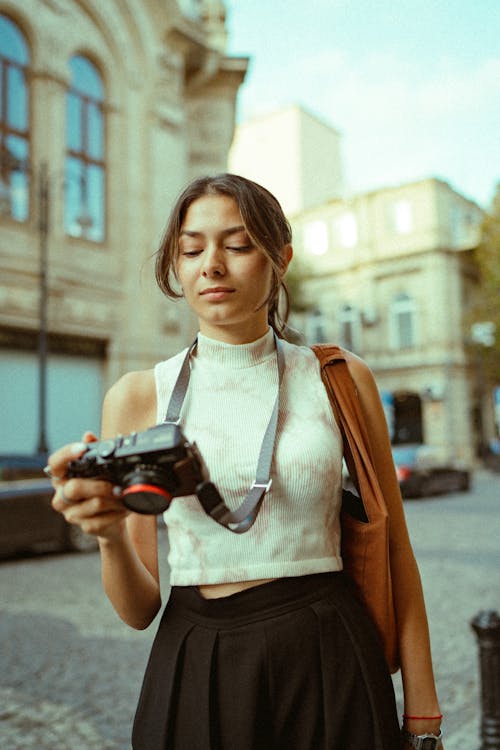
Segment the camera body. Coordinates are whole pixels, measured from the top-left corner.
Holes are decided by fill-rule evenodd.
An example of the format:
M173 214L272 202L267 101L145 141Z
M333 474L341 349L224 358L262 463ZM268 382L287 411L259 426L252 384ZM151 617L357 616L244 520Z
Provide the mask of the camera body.
M162 423L144 431L88 444L86 452L79 458L69 463L67 470L67 477L103 479L123 488L122 498L126 508L142 514L158 514L165 511L174 497L197 494L197 489L207 478L207 472L195 444L189 443L177 423Z

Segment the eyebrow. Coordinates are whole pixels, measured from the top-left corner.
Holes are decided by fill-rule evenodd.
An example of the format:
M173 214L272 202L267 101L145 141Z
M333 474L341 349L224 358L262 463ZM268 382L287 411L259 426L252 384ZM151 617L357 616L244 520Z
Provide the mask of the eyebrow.
M226 237L241 231L246 231L245 225L237 225L239 226L230 227L221 231L220 234L221 237ZM196 238L204 236L203 232L196 231L184 229L180 231L180 236L185 236L189 237Z

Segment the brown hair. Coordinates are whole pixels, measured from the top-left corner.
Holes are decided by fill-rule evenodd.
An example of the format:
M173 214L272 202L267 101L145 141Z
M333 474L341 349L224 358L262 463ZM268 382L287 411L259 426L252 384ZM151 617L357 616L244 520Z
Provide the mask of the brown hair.
M279 335L283 335L289 311L289 296L283 277L283 247L291 242L292 234L290 225L278 201L268 190L256 183L238 175L224 173L218 175L198 178L188 185L179 197L171 212L160 246L156 254L155 275L159 287L169 297L178 299L182 296L173 283L176 278L175 265L178 254L180 232L188 209L193 202L205 195L223 195L233 198L239 209L245 228L253 242L264 251L271 264L272 270L272 286L268 301L269 308L268 322Z

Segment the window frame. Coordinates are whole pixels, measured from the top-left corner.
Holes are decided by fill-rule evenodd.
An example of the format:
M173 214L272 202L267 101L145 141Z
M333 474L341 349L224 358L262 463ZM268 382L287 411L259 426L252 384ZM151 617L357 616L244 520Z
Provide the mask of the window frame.
M401 293L393 298L390 307L390 327L389 331L390 339L390 348L394 350L414 349L418 344L417 315L417 309L415 299L406 293ZM410 335L406 341L403 330L402 320L404 316L408 316Z
M88 93L83 93L73 75L66 93L66 108L65 167L66 181L64 199L64 233L71 240L83 240L96 245L103 245L107 239L107 207L108 201L107 136L106 107L106 94L104 78L97 64L88 55L77 53L69 60L82 59L93 68L100 81L103 92L102 99ZM84 226L80 235L70 231L68 219L68 197L75 184L75 180L68 176L71 162L79 162L81 174L79 181L78 191L80 203L79 210L84 219L92 220L92 213L88 198L89 188L89 174L92 169L97 169L102 175L102 202L98 215L102 218L102 235L98 238L93 238L89 233L93 225ZM99 111L101 118L101 128L100 137L102 153L100 157L92 155L89 140L90 121L92 106ZM81 134L80 149L74 148L71 144L69 114L69 105L70 97L75 97L79 102L79 126Z
M15 29L24 45L27 58L26 62L20 62L0 52L0 75L1 79L0 92L0 177L4 182L7 192L11 195L14 189L10 179L13 174L20 174L24 176L24 184L23 188L26 198L26 207L25 214L21 217L15 216L14 199L10 197L10 210L0 213L0 217L21 224L27 224L31 219L33 203L31 193L30 167L32 138L31 73L31 48L27 35L19 23L5 12L0 11L0 16L7 20ZM26 113L26 127L22 129L9 124L9 69L16 69L23 78L23 91L25 99ZM8 141L12 138L22 140L25 145L25 155L19 159L8 147Z
M360 351L361 335L361 314L358 308L346 302L339 309L337 313L337 317L339 333L339 339L341 346L353 352ZM350 329L350 335L345 335L346 330Z
M345 250L352 250L359 246L359 233L358 218L355 211L351 210L346 210L337 215L334 220L335 224L335 232L338 244Z
M400 236L406 236L412 234L415 230L414 203L409 197L399 197L391 203L390 227L392 232Z

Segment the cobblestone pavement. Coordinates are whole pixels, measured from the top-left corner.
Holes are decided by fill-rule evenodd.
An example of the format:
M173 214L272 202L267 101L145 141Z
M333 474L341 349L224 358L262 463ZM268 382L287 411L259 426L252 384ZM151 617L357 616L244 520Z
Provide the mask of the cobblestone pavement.
M478 645L469 623L482 610L500 610L500 474L481 472L475 478L472 492L462 495L452 495L437 499L406 501L405 508L413 546L418 562L423 584L430 627L435 673L442 710L444 714L443 729L446 734L445 750L478 750L481 743L479 724L480 714ZM395 677L396 693L400 694L399 677Z
M155 626L144 632L133 631L118 620L100 588L98 554L47 555L0 562L0 639L0 748L11 750L128 750L132 717ZM429 614L438 687L445 716L446 750L477 750L479 743L478 659L476 642L469 621L482 609L500 609L500 475L482 474L476 478L472 493L430 500L409 501L405 504L409 527L423 580ZM162 559L162 573L166 582L166 560ZM395 678L396 691L400 694L399 677Z

